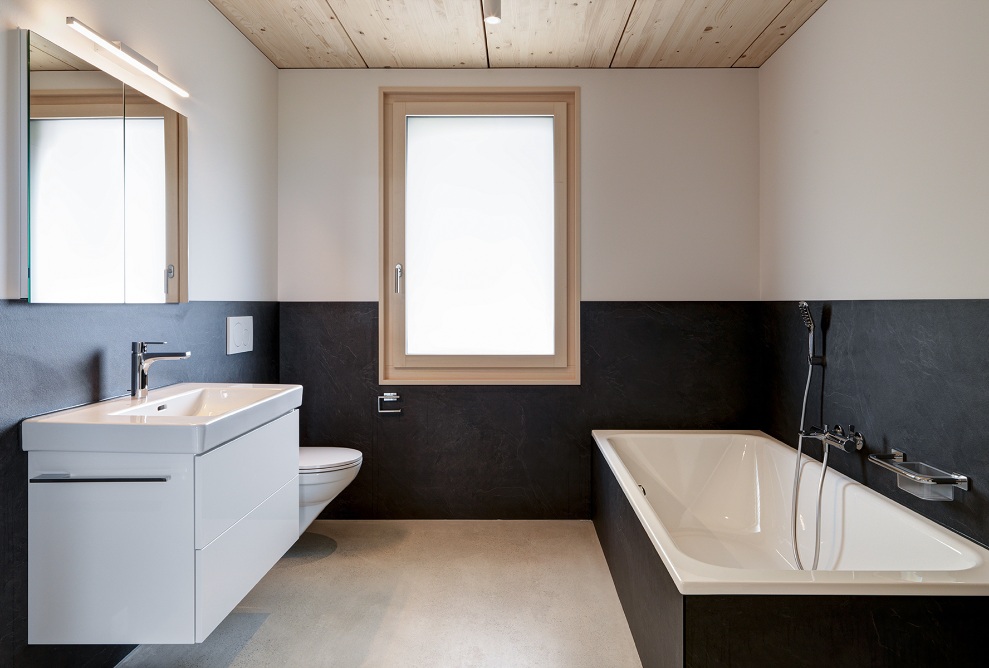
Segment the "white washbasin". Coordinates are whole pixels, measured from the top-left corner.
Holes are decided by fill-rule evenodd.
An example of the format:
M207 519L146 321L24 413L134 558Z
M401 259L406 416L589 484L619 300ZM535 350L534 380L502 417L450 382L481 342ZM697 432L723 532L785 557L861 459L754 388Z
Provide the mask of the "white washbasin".
M133 406L111 413L115 415L154 417L193 416L219 416L251 405L269 398L282 391L283 387L235 386L199 387L178 395L162 398L152 402L142 401L140 405Z
M72 449L83 452L201 453L244 434L301 406L302 385L282 385L203 383L183 383L150 391L145 399L119 398L61 411L25 420L22 424L22 445L24 450L65 450L67 442L72 443Z

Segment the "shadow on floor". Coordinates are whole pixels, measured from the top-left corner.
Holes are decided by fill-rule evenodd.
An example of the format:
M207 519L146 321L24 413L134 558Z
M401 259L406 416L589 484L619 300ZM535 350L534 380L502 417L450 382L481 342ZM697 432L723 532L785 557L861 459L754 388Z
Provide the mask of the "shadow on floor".
M202 644L194 645L141 645L119 663L117 668L228 668L247 645L269 616L268 612L241 612L233 611Z
M336 542L342 540L345 544L348 539L357 539L363 551L370 551L376 553L388 552L403 544L409 537L410 533L407 527L398 522L378 522L374 520L317 520L311 524L296 544L297 547L308 536L313 537L305 540L318 540L318 537ZM367 527L374 527L374 531L357 530L356 534L348 529L360 525ZM293 546L287 555L291 553Z
M331 537L307 530L285 554L282 558L282 565L295 566L307 564L323 559L333 554L338 548L337 542Z

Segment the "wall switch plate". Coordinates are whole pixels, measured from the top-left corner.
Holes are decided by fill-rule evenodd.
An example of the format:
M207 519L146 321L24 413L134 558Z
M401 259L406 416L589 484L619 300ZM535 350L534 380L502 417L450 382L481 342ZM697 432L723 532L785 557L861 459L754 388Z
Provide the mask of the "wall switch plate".
M227 338L226 351L228 355L239 353L248 352L253 350L253 316L244 316L242 317L227 317Z

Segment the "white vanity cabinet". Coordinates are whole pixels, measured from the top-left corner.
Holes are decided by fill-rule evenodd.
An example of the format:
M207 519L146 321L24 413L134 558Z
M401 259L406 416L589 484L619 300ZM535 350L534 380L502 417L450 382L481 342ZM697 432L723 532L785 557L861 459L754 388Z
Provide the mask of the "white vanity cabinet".
M141 452L139 442L132 452L77 451L70 442L29 450L28 641L33 644L89 644L194 643L203 641L298 538L298 410L293 410L203 453Z

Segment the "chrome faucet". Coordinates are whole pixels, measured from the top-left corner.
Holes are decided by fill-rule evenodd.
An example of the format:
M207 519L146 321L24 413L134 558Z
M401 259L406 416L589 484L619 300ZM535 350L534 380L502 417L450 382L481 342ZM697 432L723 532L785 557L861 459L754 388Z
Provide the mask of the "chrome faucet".
M147 345L163 345L167 342L132 342L131 363L131 397L140 399L148 396L148 370L153 363L160 360L174 360L187 359L192 356L190 351L182 352L171 352L147 353Z
M840 425L830 428L826 424L823 428L817 427L811 427L809 430L800 432L800 436L804 438L818 440L827 445L836 447L846 452L854 452L862 449L864 443L864 439L861 433L855 431L853 425L848 427L847 432Z

